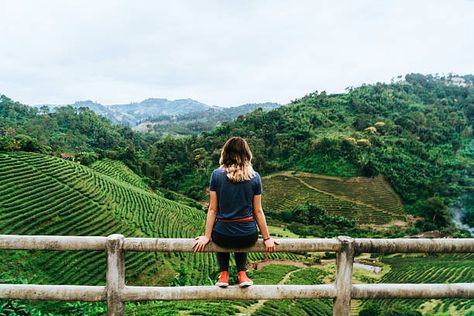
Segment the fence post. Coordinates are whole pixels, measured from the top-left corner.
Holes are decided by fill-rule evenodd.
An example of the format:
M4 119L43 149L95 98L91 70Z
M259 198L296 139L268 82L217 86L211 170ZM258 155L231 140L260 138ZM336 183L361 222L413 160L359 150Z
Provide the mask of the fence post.
M333 303L333 316L348 316L350 312L352 281L352 275L354 256L354 239L347 236L339 236L338 239L341 243L341 249L336 256L336 277L335 284L337 293Z
M107 237L106 243L107 261L106 283L107 301L107 316L124 316L124 304L121 298L121 292L125 285L125 269L123 245L124 241L124 236L119 234L114 234Z

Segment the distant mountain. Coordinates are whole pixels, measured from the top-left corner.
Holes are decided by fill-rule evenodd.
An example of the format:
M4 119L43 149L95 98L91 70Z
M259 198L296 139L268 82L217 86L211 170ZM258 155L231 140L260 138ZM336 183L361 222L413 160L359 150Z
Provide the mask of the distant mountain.
M214 107L191 99L185 99L171 100L160 98L150 98L138 103L122 104L109 106L109 109L113 111L115 119L120 123L129 122L129 125L135 126L141 121L150 118L163 115L177 115L198 112L213 108Z
M237 117L237 116L246 114L247 113L251 112L259 108L263 109L264 110L271 110L280 107L281 105L277 103L265 102L267 103L252 103L241 105L239 106L226 108L222 109L224 113L228 114L228 115Z
M148 120L146 120L134 127L134 129L142 132L149 131L157 132L163 134L184 135L188 135L212 130L221 123L234 120L238 117L259 109L267 111L280 107L280 104L267 102L268 103L256 103L246 104L239 106L223 108L225 107L214 107L197 112L190 112L185 114L175 115L167 115L157 116Z
M93 111L97 114L103 116L107 118L111 121L116 124L130 125L134 126L136 123L136 118L131 115L127 113L120 113L114 110L111 106L103 105L99 103L89 100L79 101L69 105L75 108L82 108L80 107L88 108ZM55 112L56 108L68 106L68 104L40 104L38 105L32 105L32 107L40 108L44 107L48 107L50 112Z
M108 115L110 111L107 106L98 103L90 100L86 100L84 101L78 101L73 104L71 104L72 107L77 108L86 107L98 114L104 116L108 116ZM61 107L67 106L67 104L40 104L38 105L30 105L33 107L37 108L48 107L50 112L54 112L56 108Z
M224 117L229 117L234 118L240 115L250 112L259 107L266 109L272 109L280 106L275 103L247 104L236 107L228 108L213 106L202 103L192 99L184 99L170 100L163 98L150 98L138 103L121 104L111 105L105 105L89 100L76 102L70 105L75 108L86 107L98 114L106 117L114 123L123 125L136 126L142 122L156 118L161 118L166 117L167 119L189 115L193 116L198 113L202 113L206 112L213 113L224 113ZM32 105L38 108L46 106L53 112L55 108L67 105L55 104Z

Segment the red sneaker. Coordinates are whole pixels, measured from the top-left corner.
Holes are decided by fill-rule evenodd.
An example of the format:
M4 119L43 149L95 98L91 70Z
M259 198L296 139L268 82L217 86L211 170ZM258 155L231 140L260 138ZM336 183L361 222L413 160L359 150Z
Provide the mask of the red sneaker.
M238 273L238 277L239 287L247 287L253 285L253 281L247 276L245 271L239 271Z
M224 288L228 286L229 284L229 278L228 271L221 271L220 274L218 282L217 281L216 286L218 286Z

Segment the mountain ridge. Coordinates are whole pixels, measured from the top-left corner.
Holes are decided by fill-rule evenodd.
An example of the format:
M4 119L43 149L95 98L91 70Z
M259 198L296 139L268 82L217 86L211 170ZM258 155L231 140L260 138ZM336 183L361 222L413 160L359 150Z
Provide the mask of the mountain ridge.
M254 110L260 105L267 108L271 107L272 109L281 105L269 102L263 103L248 103L233 107L223 107L212 105L208 105L190 98L186 98L170 100L166 98L148 98L138 102L105 105L95 101L89 100L83 100L77 101L71 104L41 104L31 105L32 107L41 109L46 106L50 112L58 108L68 106L75 108L86 107L98 114L108 118L112 123L124 125L135 126L147 120L162 116L175 116L186 115L208 111L227 112L234 113L236 108L244 109L237 112L244 114Z

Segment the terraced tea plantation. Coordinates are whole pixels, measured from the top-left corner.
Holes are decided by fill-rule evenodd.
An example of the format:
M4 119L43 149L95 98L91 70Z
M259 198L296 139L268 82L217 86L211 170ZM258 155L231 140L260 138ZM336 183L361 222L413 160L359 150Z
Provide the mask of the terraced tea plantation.
M388 256L382 260L391 266L391 271L384 275L379 282L383 283L454 283L473 282L474 278L474 254L444 254L422 255L402 255L401 254ZM429 301L421 299L391 299L387 300L376 300L383 306L389 306L395 304L400 304L408 306L412 310L421 309L425 313L452 315L474 315L474 300L462 299L451 299L433 300Z
M121 233L127 236L192 237L200 233L204 223L205 213L163 198L129 183L102 174L79 164L44 155L28 153L2 153L0 157L0 234L96 235L105 236L114 233ZM185 264L195 283L207 283L209 274L214 270L215 260L211 254L200 254L194 255L178 254L130 253L126 257L127 278L130 283L142 283L167 284L174 276L174 267ZM101 252L41 252L30 265L43 270L50 284L103 284L105 279L105 255ZM125 169L121 165L119 171L108 168L113 175L119 173ZM44 282L45 280L33 278L30 282ZM2 254L8 256L8 251Z
M263 196L265 208L272 211L290 210L303 203L310 202L319 206L331 213L354 219L361 224L385 224L393 220L405 221L405 217L401 200L386 181L381 177L370 178L358 177L345 178L321 176L304 173L296 173L284 172L262 178L265 192Z
M92 168L54 157L33 153L10 153L0 153L0 234L43 235L76 235L105 236L115 233L120 233L126 236L147 237L194 237L204 232L205 212L167 199L148 190L144 182L123 164L109 161L95 163ZM42 284L71 284L94 285L104 284L106 260L104 252L35 252L17 251L0 251L0 283L13 283L24 282ZM169 285L177 275L176 269L184 271L191 284L212 284L217 268L214 254L164 253L131 252L126 254L126 275L128 284L143 285ZM300 256L293 254L256 254L250 256L251 260L260 260L266 257L297 260Z
M122 161L118 161L107 159L96 161L89 167L95 170L111 177L117 179L135 186L144 190L148 190L148 186L141 177L140 177L129 168Z

